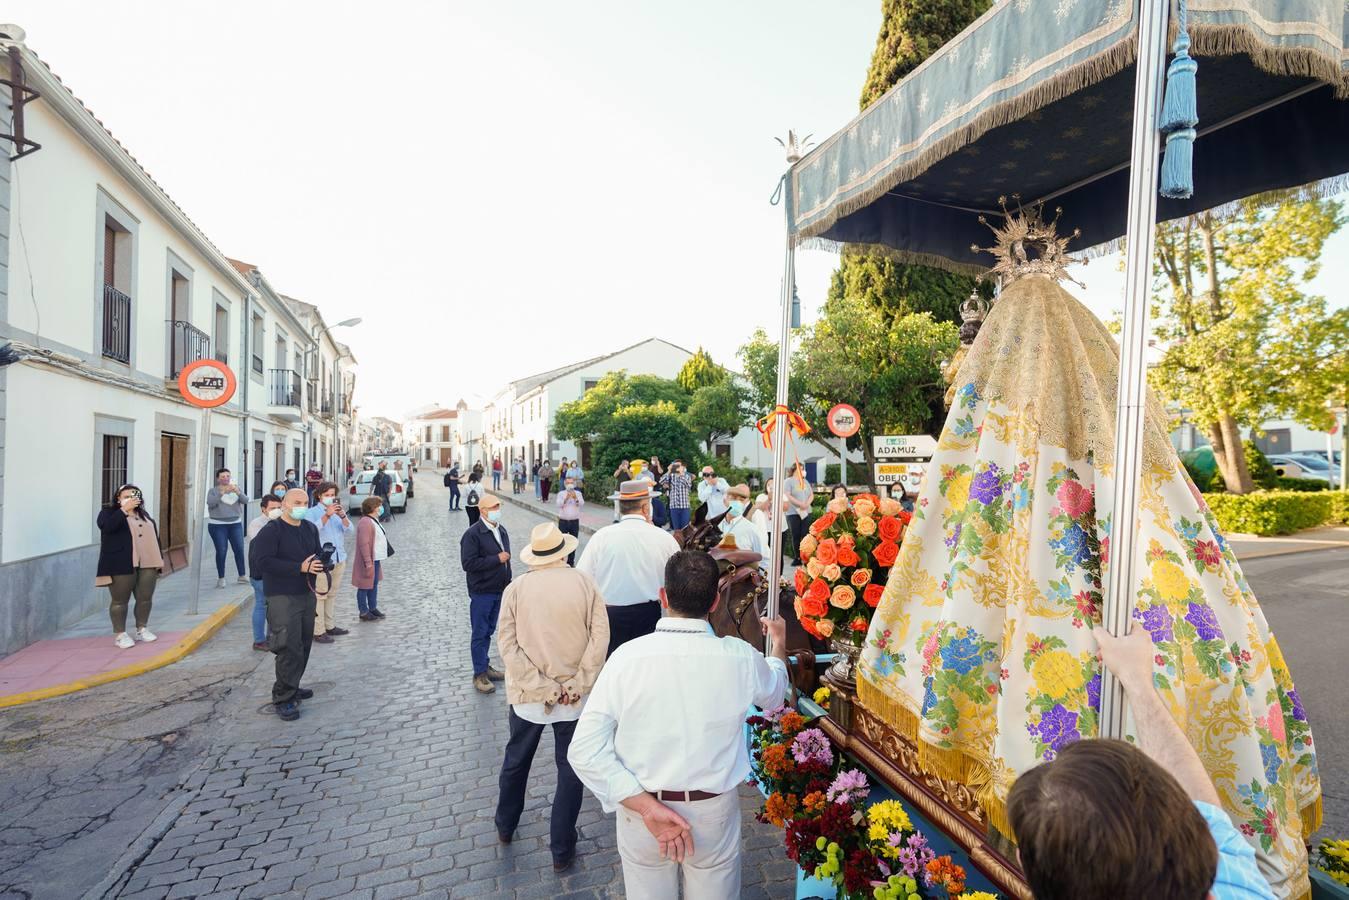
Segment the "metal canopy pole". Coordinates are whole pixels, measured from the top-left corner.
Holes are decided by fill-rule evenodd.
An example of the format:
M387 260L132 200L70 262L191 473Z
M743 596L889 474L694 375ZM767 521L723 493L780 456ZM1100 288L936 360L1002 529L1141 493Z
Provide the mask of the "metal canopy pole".
M1119 371L1110 555L1102 623L1113 635L1127 634L1138 581L1138 510L1141 484L1146 388L1146 352L1152 257L1154 253L1160 138L1158 127L1163 90L1170 0L1141 0L1130 169L1125 298ZM1126 707L1123 689L1112 673L1103 669L1100 724L1101 737L1124 738Z
M778 615L779 598L783 556L781 544L784 519L781 500L785 493L785 458L789 426L785 413L789 400L789 378L792 305L794 292L794 245L791 233L790 202L790 170L784 178L784 185L785 257L781 296L781 314L776 392L776 410L773 423L776 442L773 448L773 481L775 496L770 497L771 515L770 535L772 540L769 585L766 614L770 619ZM800 152L793 143L789 143L787 161L792 166L800 159ZM772 649L766 641L765 649L768 653Z

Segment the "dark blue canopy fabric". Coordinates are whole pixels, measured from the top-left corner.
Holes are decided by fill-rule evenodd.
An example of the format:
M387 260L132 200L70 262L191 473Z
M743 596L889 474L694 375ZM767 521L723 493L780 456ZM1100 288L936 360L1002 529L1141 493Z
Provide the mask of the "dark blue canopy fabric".
M974 273L988 268L987 257L970 249L989 240L979 215L1000 215L999 197L1018 194L1023 202L1062 207L1065 226L1082 230L1081 247L1109 242L1125 233L1136 50L1136 5L1093 0L1062 0L1058 5L1011 0L997 6L856 119L801 160L789 176L789 215L794 237L880 248L906 259ZM1349 21L1339 0L1189 0L1192 52L1198 62L1199 137L1195 144L1194 196L1187 200L1159 200L1158 218L1169 219L1255 195L1308 185L1328 191L1349 171Z

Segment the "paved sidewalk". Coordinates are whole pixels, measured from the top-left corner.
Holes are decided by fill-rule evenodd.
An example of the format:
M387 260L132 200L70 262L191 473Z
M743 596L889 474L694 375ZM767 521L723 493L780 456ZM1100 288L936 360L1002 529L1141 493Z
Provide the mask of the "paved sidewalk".
M1297 532L1291 535L1266 537L1243 534L1226 534L1229 544L1239 559L1244 560L1345 547L1349 547L1349 526L1329 526Z
M208 537L203 534L207 556L203 561L198 613L189 614L190 569L184 569L162 578L156 587L149 626L159 639L152 643L141 643L125 651L114 647L111 622L106 608L101 608L60 632L55 638L39 641L0 660L0 708L52 697L139 674L178 660L205 640L252 597L251 585L236 583L232 559L227 560L227 588L216 588L216 576Z

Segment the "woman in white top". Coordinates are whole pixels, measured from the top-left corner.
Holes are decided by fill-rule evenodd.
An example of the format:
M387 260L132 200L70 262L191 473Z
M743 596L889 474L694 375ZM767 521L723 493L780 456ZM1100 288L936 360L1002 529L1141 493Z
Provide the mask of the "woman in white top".
M786 523L791 533L793 547L799 546L808 531L812 516L813 486L806 478L802 464L797 460L792 470L785 478L786 488L784 495L784 507L787 513Z
M357 600L359 619L366 622L385 618L385 614L377 608L378 585L382 577L382 563L390 554L387 536L379 521L384 501L380 496L370 496L364 500L361 507L362 517L357 523L355 549L352 559L351 583L357 590Z

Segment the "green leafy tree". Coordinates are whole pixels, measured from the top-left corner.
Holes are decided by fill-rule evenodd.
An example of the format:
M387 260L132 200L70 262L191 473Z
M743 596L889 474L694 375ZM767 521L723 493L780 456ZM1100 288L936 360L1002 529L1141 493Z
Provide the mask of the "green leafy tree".
M703 440L710 456L717 438L733 438L750 420L745 391L729 376L719 381L701 386L694 390L690 402L683 415L683 420L689 429Z
M958 345L958 329L952 323L936 321L928 311L892 317L865 300L844 294L830 297L801 345L806 389L818 407L825 408L837 402L849 402L857 408L863 425L858 435L848 440L850 447L863 449L869 471L873 471L872 436L893 433L921 433L931 431L934 408L940 413L945 385L941 370Z
M992 0L882 0L882 22L859 106L864 109L914 70L929 56L954 37L992 6Z
M616 413L626 407L669 403L678 408L686 407L691 395L675 381L645 374L629 376L625 370L617 370L604 375L595 387L576 400L561 405L554 417L553 433L560 440L579 441L596 440L605 433Z
M726 379L728 374L726 369L716 364L704 348L700 348L687 360L674 380L688 392L692 394L702 387L716 384Z
M1153 321L1159 345L1165 348L1150 374L1153 387L1185 408L1191 421L1207 432L1223 479L1231 493L1248 493L1255 485L1242 445L1242 427L1257 427L1266 418L1288 415L1313 428L1326 430L1333 422L1328 406L1342 401L1349 378L1349 309L1328 310L1324 298L1303 292L1307 281L1316 276L1324 243L1342 224L1340 203L1324 200L1289 200L1269 209L1248 202L1225 219L1208 212L1158 226L1155 270L1160 280L1153 298Z
M778 344L770 339L764 329L758 328L737 352L745 382L744 389L748 407L748 420L752 422L769 413L776 405L776 385L779 351ZM827 407L821 408L808 393L802 355L798 349L791 353L788 381L788 407L803 417L813 428L807 437L823 446L832 449L826 441L828 434L820 430Z
M884 255L862 251L845 253L841 266L834 274L829 293L830 302L846 298L866 302L882 314L877 321L888 334L894 323L915 314L928 313L935 322L958 322L958 307L977 287L974 279L935 268L902 263ZM860 101L861 108L866 108L991 7L993 0L883 0L881 26ZM943 392L926 390L926 373L912 372L913 381L905 388L903 371L891 375L904 397L926 397L931 408L920 418L926 431L934 421L939 429ZM839 397L851 403L855 398Z
M644 459L655 456L665 461L680 458L687 460L698 459L697 438L685 424L677 406L669 401L624 406L615 411L608 426L594 443L595 465L601 474L610 475L623 460Z

